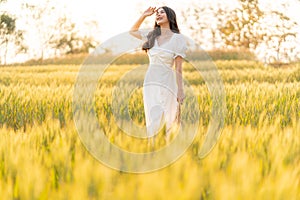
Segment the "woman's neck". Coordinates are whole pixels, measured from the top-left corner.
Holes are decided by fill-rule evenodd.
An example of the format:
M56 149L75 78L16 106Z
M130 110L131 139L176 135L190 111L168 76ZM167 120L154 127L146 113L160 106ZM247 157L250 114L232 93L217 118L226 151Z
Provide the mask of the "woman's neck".
M170 23L163 23L165 24L161 24L160 27L161 31L161 35L167 35L173 32L171 30L169 24Z
M173 33L169 27L161 27L161 35L169 35Z

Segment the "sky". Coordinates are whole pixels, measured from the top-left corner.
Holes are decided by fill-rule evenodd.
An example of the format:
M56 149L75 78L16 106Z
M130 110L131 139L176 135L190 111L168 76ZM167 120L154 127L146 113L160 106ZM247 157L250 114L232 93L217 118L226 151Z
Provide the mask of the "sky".
M68 8L70 11L73 18L77 21L81 20L87 16L91 17L97 20L99 24L101 31L101 39L105 40L115 35L123 32L128 31L144 10L151 6L158 6L166 5L172 8L176 11L181 9L184 7L180 1L168 0L163 1L153 0L134 0L126 1L118 0L100 1L99 6L94 4L95 0L77 1L64 0L67 2L70 2ZM151 25L151 28L154 23L154 15L145 20Z
M101 38L106 39L114 35L128 30L138 18L143 10L151 6L161 6L166 5L170 7L178 13L179 12L193 2L199 2L203 3L214 2L222 2L223 4L234 5L236 0L228 0L224 1L218 0L197 0L199 1L189 0L182 1L174 0L127 0L129 1L116 0L100 1L98 6L94 4L95 0L76 1L67 0L63 0L67 2L68 8L71 11L72 15L76 21L80 21L82 18L89 17L96 19L99 23L101 29L102 27ZM300 3L297 4L292 2L300 2L297 0L287 0L290 2L291 6L287 12L287 10L283 10L286 14L290 15L296 19L300 18L299 17ZM267 7L276 9L278 3L282 2L282 0L263 0L262 3ZM178 16L178 23L182 31L186 31L185 23ZM154 22L154 14L148 20L151 25L151 27Z
M228 0L224 1L218 0L188 0L184 1L174 0L111 0L104 1L88 0L51 0L51 4L55 6L60 12L70 17L80 28L82 24L82 31L95 31L91 26L91 30L85 26L83 26L84 22L94 20L98 23L99 31L94 34L98 41L103 42L116 35L128 31L144 10L151 6L155 6L157 7L165 5L169 6L178 13L194 2L208 3L209 2L221 2L225 4L234 6L236 0ZM7 11L17 16L25 10L21 8L21 3L35 3L42 4L46 2L43 0L9 0L5 6L1 6L3 11ZM300 8L300 1L296 0L286 0L290 5L288 9L282 11L297 20L300 25L300 18L298 17ZM181 32L186 35L189 36L188 28L182 18L178 17L177 19ZM262 0L261 2L268 7L275 7L283 0ZM34 48L36 39L34 32L27 35L27 42ZM151 28L154 23L154 15L146 19L146 24ZM25 23L25 19L21 19L18 23L21 28L28 30ZM147 28L144 24L141 28Z

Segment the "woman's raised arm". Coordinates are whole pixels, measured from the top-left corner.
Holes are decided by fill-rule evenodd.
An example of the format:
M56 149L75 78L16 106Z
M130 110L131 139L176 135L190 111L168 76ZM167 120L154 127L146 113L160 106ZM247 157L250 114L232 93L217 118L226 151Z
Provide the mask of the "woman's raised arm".
M138 31L140 27L140 26L146 17L150 16L156 12L156 7L149 7L140 17L131 28L130 30L130 34L135 37L139 39L142 39L141 33Z

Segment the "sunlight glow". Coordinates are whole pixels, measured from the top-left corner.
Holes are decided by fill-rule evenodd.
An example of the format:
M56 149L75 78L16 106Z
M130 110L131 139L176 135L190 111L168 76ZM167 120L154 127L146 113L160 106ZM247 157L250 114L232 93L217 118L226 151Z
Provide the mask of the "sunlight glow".
M179 1L165 0L161 1L157 0L144 1L140 0L134 0L128 1L116 0L102 1L97 3L93 0L78 0L74 1L68 0L52 0L48 3L56 8L57 12L52 14L66 15L66 16L71 18L81 32L91 31L96 40L102 42L121 33L128 31L144 10L150 6L161 6L166 5L172 8L176 11L179 26L182 33L190 37L189 30L186 25L181 16L181 11L193 3L197 4L201 1L193 0L183 2ZM11 0L1 6L0 12L9 12L17 17L22 15L25 12L21 5L24 3L33 3L37 5L42 5L46 3L46 0L41 1L37 0ZM28 27L28 20L22 16L17 22L20 29L26 30L25 39L27 44L32 48L38 48L38 39L32 28ZM300 24L300 18L297 16L300 9L300 5L299 1L293 0L287 0L287 10L282 10L282 12L293 18ZM263 6L278 9L278 5L283 1L280 0L262 0L261 2ZM36 53L30 53L26 56L17 55L17 57L11 54L9 61L17 60L21 61L26 59L26 57L34 57ZM141 28L151 28L154 23L154 16L147 18ZM92 21L97 22L99 31L95 30L97 28L86 24L86 23ZM205 3L217 2L223 4L226 3L220 0L212 0L214 1L204 0L200 3ZM235 0L226 1L227 5L235 6ZM46 23L52 23L49 19ZM298 29L300 33L300 25Z

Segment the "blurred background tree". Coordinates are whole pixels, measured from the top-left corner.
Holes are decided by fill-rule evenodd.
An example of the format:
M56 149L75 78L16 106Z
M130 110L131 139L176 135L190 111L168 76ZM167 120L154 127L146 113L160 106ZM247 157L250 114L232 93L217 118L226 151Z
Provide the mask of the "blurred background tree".
M219 3L209 4L205 4L199 1L192 3L187 9L182 11L182 16L184 17L188 27L191 31L191 34L202 47L210 49L235 49L240 52L248 50L257 54L266 62L290 62L297 59L297 53L295 51L295 46L297 43L297 28L299 24L285 13L278 10L274 10L267 8L263 8L259 0L237 0L237 5L229 7L230 6ZM287 2L284 1L280 3L279 7L287 8Z
M98 42L90 35L82 35L84 36L79 35L79 31L77 30L76 29L76 24L69 19L65 15L57 20L55 27L56 32L53 38L51 38L49 42L53 48L57 50L56 56L57 55L58 56L68 54L89 53L90 50L95 48ZM96 22L93 26L97 26Z
M46 58L57 57L68 54L87 53L92 49L96 47L99 42L93 37L92 33L86 33L82 34L76 23L72 21L70 17L63 11L63 8L59 7L49 0L47 0L42 3L44 4L38 3L39 4L30 3L24 3L23 8L28 11L25 13L27 19L28 27L32 27L35 31L36 37L39 44L34 56L40 60L44 60ZM90 21L85 24L94 26L90 29L98 29L98 24L94 21ZM86 29L89 29L87 26Z
M5 64L7 63L7 59L8 53L17 54L22 52L26 52L27 48L24 42L24 38L23 35L24 31L23 30L19 30L16 25L16 18L13 16L5 12L1 12L0 15L0 46L2 50L1 53L0 63ZM0 7L3 2L5 2L5 0L0 0Z

